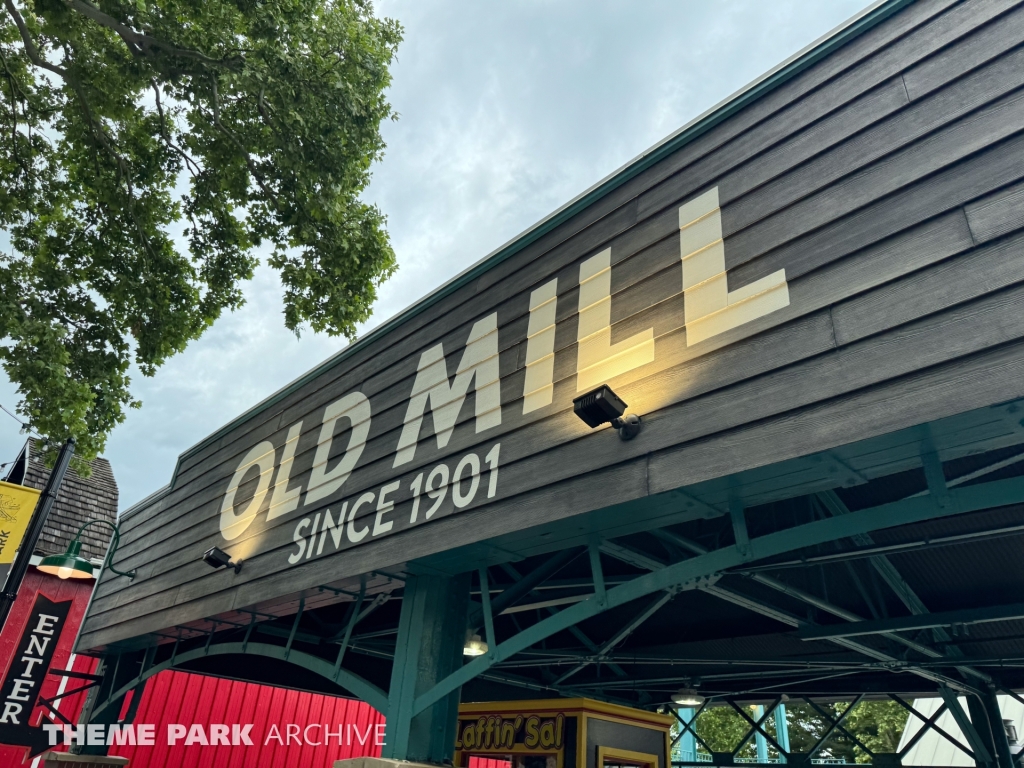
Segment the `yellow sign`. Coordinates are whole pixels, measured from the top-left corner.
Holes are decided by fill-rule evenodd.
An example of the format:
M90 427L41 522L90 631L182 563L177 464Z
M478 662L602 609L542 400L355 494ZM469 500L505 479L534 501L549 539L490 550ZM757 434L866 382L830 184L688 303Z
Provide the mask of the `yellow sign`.
M0 565L13 564L15 553L21 542L39 498L41 491L28 487L0 482Z

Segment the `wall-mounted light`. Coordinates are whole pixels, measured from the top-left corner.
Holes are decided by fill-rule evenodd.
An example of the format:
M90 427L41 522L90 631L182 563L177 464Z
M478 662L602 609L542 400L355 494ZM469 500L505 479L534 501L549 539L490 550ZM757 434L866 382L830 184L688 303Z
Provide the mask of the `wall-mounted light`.
M232 563L230 555L218 547L214 546L205 552L202 559L209 565L216 569L224 567L229 567L233 568L236 574L239 573L242 567L242 559Z
M698 693L694 688L681 688L674 693L671 698L674 704L684 707L698 707L704 704L706 698Z
M74 578L81 579L94 577L94 567L92 563L81 556L81 536L84 530L91 525L100 524L109 526L113 532L113 541L103 565L103 569L109 569L113 574L127 577L131 580L135 579L136 571L122 572L112 566L111 562L119 545L119 531L118 526L108 521L98 519L88 521L80 527L74 538L63 555L51 555L44 558L37 567L40 571L63 579Z
M574 413L592 429L608 422L618 430L621 440L631 440L641 431L641 419L637 414L625 414L628 405L607 385L603 385L574 399Z
M484 655L488 652L489 648L488 644L477 634L471 634L467 633L467 638L465 642L463 652L464 656L472 656L472 657Z

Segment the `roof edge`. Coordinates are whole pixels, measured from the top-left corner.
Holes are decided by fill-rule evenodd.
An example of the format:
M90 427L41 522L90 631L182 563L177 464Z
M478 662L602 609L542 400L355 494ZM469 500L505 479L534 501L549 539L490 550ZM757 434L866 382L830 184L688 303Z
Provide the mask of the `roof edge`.
M653 165L681 148L737 112L783 84L838 48L877 25L916 0L878 0L860 12L689 122L677 131L643 152L538 222L443 284L423 298L387 320L326 360L247 410L179 455L169 485L133 505L122 514L122 518L139 511L174 488L181 462L200 451L238 426L271 407L298 389L489 270L514 255Z

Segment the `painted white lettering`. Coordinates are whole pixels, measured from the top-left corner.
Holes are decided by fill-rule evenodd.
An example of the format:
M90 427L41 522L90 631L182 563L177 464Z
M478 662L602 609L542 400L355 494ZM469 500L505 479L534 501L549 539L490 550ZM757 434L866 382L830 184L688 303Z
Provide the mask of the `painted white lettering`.
M321 746L323 742L317 741L313 741L309 735L310 728L316 728L318 729L322 727L320 724L313 723L306 726L303 732L303 739L307 745L316 746Z
M475 496L479 485L480 465L479 459L475 453L471 453L462 458L456 468L452 482L452 499L456 507L461 509L469 505ZM470 486L468 492L463 496L461 484L463 473L467 468L470 472Z
M492 498L496 495L498 475L498 465L500 453L500 443L496 443L485 457L485 461L488 465L489 475L487 497Z
M393 526L393 521L382 522L384 514L388 513L394 509L394 502L386 499L387 495L397 490L400 485L400 481L395 481L382 487L379 494L376 515L372 535L375 537L391 530Z
M347 528L347 534L350 540L354 543L360 542L370 531L369 525L360 530L355 529L355 521L358 508L365 504L372 504L376 495L370 491L360 496L353 505L348 519Z
M443 345L439 344L422 353L399 440L393 467L398 467L414 459L424 414L429 402L438 449L446 447L454 430L457 419L471 385L475 386L475 429L478 433L501 424L497 317L494 313L476 322L471 329L454 381L449 385Z
M7 697L9 700L18 701L29 701L31 692L35 681L18 678L12 681L13 683L11 691Z
M343 485L356 465L364 449L371 424L371 408L369 400L360 392L354 391L326 407L304 504L308 504L331 495ZM348 443L344 454L334 469L328 470L327 465L330 456L335 426L340 419L348 419L351 427Z
M687 346L690 346L790 305L785 270L779 270L734 291L728 291L726 266L718 191L716 187L679 207L680 248Z
M232 724L232 744L236 746L242 745L253 746L253 741L251 740L250 733L254 725L250 723L243 726L239 724Z
M375 727L376 733L376 737L375 744L378 746L383 746L385 743L384 739L385 733L386 723L378 723Z
M302 420L291 426L287 434L281 462L278 466L274 485L272 490L270 506L267 515L268 521L292 512L297 508L301 494L301 487L288 489L291 471L298 441L302 431Z
M328 724L324 724L324 745L330 745L330 740L333 736L337 738L337 744L340 746L344 745L344 726L339 723L337 732L330 732Z
M264 747L273 739L277 740L279 744L284 745L284 742L280 734L277 724L272 724L264 743Z
M435 501L425 514L425 518L429 520L436 512L442 504L447 493L449 476L449 470L446 464L440 464L432 470L427 479L425 489L428 497Z
M296 744L301 745L301 740L299 736L300 732L300 727L298 724L290 723L286 725L286 744L290 745L294 737L294 739Z
M0 716L0 724L7 724L20 725L21 723L17 716L21 714L24 707L20 704L15 703L5 700L3 713Z
M86 728L87 737L86 742L88 746L102 746L106 744L105 726L102 724L88 724Z
M40 613L36 628L31 631L33 632L48 635L53 635L54 632L53 625L59 621L59 617Z
M339 549L344 535L344 526L348 503L347 501L342 504L336 527L329 508L324 512L324 522L317 551L317 556L322 553L326 537L329 531L334 544L335 550Z
M315 516L312 525L308 543L306 558L308 559L312 556L319 523L322 514L318 512Z
M288 556L289 563L294 564L301 560L305 551L306 545L306 539L301 531L311 523L311 518L304 518L297 523L293 535L293 542L299 546L298 552Z
M230 729L228 725L222 724L211 724L210 731L210 745L213 746L221 745L226 746L231 746L230 733Z
M275 453L273 445L266 440L251 448L242 459L230 481L221 506L220 521L221 536L230 541L238 537L249 527L261 507L269 487L274 469ZM236 491L251 468L257 469L259 473L256 491L243 511L236 516L234 509Z
M29 637L29 641L26 653L40 656L44 656L48 645L51 639L50 637L40 637L32 633Z
M413 500L410 518L410 525L417 522L420 500L420 494L422 489L423 473L421 472L416 477L411 484L410 489L413 494Z
M188 734L184 743L187 746L197 744L205 746L209 746L209 742L202 724L197 723L193 723L189 729Z
M28 678L32 677L33 668L44 661L42 658L31 656L20 656L20 661L25 662L26 666L21 676Z
M545 284L531 292L530 299L525 378L523 394L523 415L551 404L553 396L554 349L555 339L557 296L557 278Z
M613 345L611 339L611 249L606 249L581 263L580 270L577 363L577 390L582 391L591 389L617 376L654 361L654 333L651 327Z

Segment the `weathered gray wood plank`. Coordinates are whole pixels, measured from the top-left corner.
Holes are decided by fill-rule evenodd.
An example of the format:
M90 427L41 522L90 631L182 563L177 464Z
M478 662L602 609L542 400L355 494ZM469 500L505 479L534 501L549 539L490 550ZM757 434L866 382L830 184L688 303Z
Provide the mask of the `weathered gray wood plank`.
M713 149L746 160L899 74L908 66L925 58L1016 5L1017 0L977 0L958 5L941 13L949 4L933 5L915 3L890 22L877 28L878 37L891 44L876 49L874 36L866 36L851 43L854 49L838 52L780 90L766 97L764 104L755 104L715 130L705 141L695 142L661 165L665 170L686 171L685 176L690 177L690 165ZM680 198L667 189L662 191L652 190L647 199L641 198L638 209L639 219L651 214ZM768 124L764 127L751 119L763 114ZM770 116L779 101L786 107L778 115ZM684 179L682 195L690 192ZM713 172L701 185L711 184ZM894 41L897 34L905 35Z
M747 378L791 361L832 347L831 323L826 313L820 313L792 326L744 343L731 345L711 357L722 358L715 364L694 363L696 368L710 373L698 378L681 392L684 397L693 394L693 387L712 388ZM178 535L170 545L177 548L168 557L159 558L163 544L147 546L124 558L125 568L136 561L140 570L135 585L121 591L137 600L183 578L179 568L208 584L214 578L229 579L226 575L211 571L197 559L209 542L217 543L219 536L216 520L208 516L194 527L190 539L201 533L204 539L193 543ZM538 467L529 459L537 450L550 445L565 445L593 438L594 434L577 420L570 410L563 409L556 417L558 440L544 440L543 446L538 445L538 435L528 430L517 430L501 437L502 454L511 458L502 462L501 483L517 492L542 485L553 476L557 478L571 472L571 464L549 465L543 460ZM292 529L298 517L280 520L275 526L254 534L264 551L290 546ZM407 516L408 482L414 473L403 472L402 487L393 494L397 510L396 519ZM585 465L597 462L614 463L619 456L618 446L613 446L612 452L588 450ZM623 396L641 404L645 399L642 387L636 383L622 387ZM646 401L650 404L665 387L664 381L650 380L647 385ZM688 357L683 346L676 359L666 354L666 362L678 365ZM108 603L99 594L94 599L94 611L99 612ZM448 500L437 514L450 514L455 511ZM686 371L679 370L672 378L689 381ZM245 582L245 571L237 577L231 574L231 583ZM390 479L395 473L384 466L381 475ZM499 438L488 437L486 446ZM271 559L278 566L279 554Z
M750 401L744 401L735 388L719 400L726 402L725 413L714 413L714 397L687 401L687 405L701 410L678 424L676 440L692 439L693 430L700 431L700 424L714 423L716 430L742 425L744 420L754 420L765 409L777 408L792 398L827 398L870 383L896 377L953 358L968 355L988 346L1001 344L1024 335L1024 327L1018 320L1024 307L1024 289L1018 288L987 296L966 306L947 311L933 318L902 327L872 344L861 343L840 355L832 354L759 379L749 390ZM539 462L532 457L503 470L514 475L519 471L544 485L546 474L551 474L554 482L565 478L565 461L551 461L550 450ZM1006 243L982 251L989 261L974 263L975 274L980 274L988 264L1002 262L1016 265L1016 280L1024 280L1024 259L1006 259ZM904 300L927 298L933 293L930 281L917 279L915 296L904 294ZM587 450L587 461L576 460L581 469L592 469L590 462L596 455L612 449L598 442L597 449ZM930 270L944 282L950 261ZM647 418L649 430L667 417L656 412ZM683 374L687 378L702 378L692 367ZM182 587L178 594L192 594L188 587ZM206 592L207 587L196 585L196 593Z
M948 260L937 266L905 277L833 307L832 312L837 344L844 345L966 301L1001 290L1024 280L1024 235L1017 236L976 250L961 258Z
M1024 184L1016 184L968 204L965 208L967 219L973 236L976 242L981 243L997 238L1024 227Z
M723 228L727 238L771 216L772 226L755 228L757 236L771 238L775 233L792 226L793 221L806 222L812 229L818 220L810 212L815 207L825 207L832 216L853 209L863 197L864 186L871 187L875 198L890 192L901 184L927 174L1013 132L1011 126L1005 126L991 137L982 132L975 136L976 142L949 153L965 134L972 134L977 123L990 124L1001 119L999 107L994 105L974 115L970 113L1024 85L1024 54L1024 49L1004 58L865 131L840 146L740 199L725 179L721 184L726 204L723 215ZM807 203L793 204L857 171L863 172ZM845 208L836 208L836 201L850 195L850 201ZM916 168L919 176L910 176L901 170L909 166ZM928 137L943 126L950 126L944 132ZM906 148L902 156L891 155L902 148ZM800 229L791 229L793 237L801 233ZM909 146L927 136L916 148ZM733 238L732 244L742 243L742 238ZM1019 104L1019 97L1007 97ZM790 206L791 210L772 216ZM931 162L920 162L926 156Z
M958 77L1004 53L1019 43L1024 35L1024 11L1019 7L989 22L939 56L926 60L903 74L910 100L917 100L941 87L954 77Z
M771 324L795 318L806 312L818 309L834 301L860 292L970 247L971 239L962 213L958 212L938 219L880 245L856 257L837 262L792 285L792 304L776 318L765 318L745 329L737 329L721 341L723 346L734 343L747 334L761 332ZM183 547L185 542L193 549L191 536L184 538L179 534L188 529L173 528L158 532L167 539L147 537L136 544L130 543L128 552L138 555L125 560L122 567L142 567L144 573L149 562L154 570L164 566L155 559L164 551L174 551ZM111 588L114 593L129 587L120 580L114 580ZM102 605L103 598L98 594L97 604Z
M1024 304L1024 291L1016 289L951 312L932 327L930 332L952 336L963 346L954 353L954 362L917 372L921 363L908 361L908 357L925 354L935 359L940 353L935 344L921 344L921 325L901 330L896 341L852 345L820 358L828 368L826 375L845 393L844 377L868 377L880 369L876 362L893 370L903 364L910 373L895 386L876 387L801 410L797 414L760 423L746 429L728 430L711 441L694 440L691 444L652 455L649 463L650 486L645 492L656 493L722 475L722 463L728 463L732 472L767 464L892 430L894 420L903 428L933 418L1024 395L1024 349L1021 344L997 346L996 351L957 361L978 340L972 320L981 318L979 332L994 334L990 306L994 299L1004 303L1006 323L1000 330L1009 338L1019 338L1022 330L1017 319ZM429 537L442 536L434 544L438 551L480 538L480 529L469 532L460 515L421 531L414 544L407 536L394 536L381 540L390 550L406 538L402 551L408 555L411 545L419 550ZM524 527L520 518L491 514L487 528L490 536ZM344 558L323 559L319 573L331 578L342 577L334 572L340 563L366 556L357 549ZM569 504L550 507L532 503L531 510L540 517L536 525L566 513ZM787 381L776 382L781 397L796 398L803 387L794 385L797 370L787 372ZM302 582L301 576L288 570L270 590L282 593ZM770 409L777 400L751 393L756 402ZM248 585L236 591L239 601L252 594ZM707 409L708 402L690 401L684 407ZM666 418L661 429L677 427ZM139 621L160 622L153 615ZM492 505L497 508L510 506L510 501ZM312 562L300 565L298 571L313 566ZM195 602L205 604L207 596Z
M786 269L788 275L798 275L820 266L822 262L846 255L889 236L907 227L955 208L1024 177L1024 137L1017 136L892 195L871 203L852 214L832 222L805 236L784 245L748 264L732 260L742 258L741 252L726 250L726 260L730 270L730 279L739 287L781 268Z
M744 209L744 216L759 222L745 227L726 240L729 263L743 263L871 204L932 174L955 165L974 153L979 152L1024 130L1024 92L1015 92L903 149L886 156L864 169L766 218L761 213ZM741 206L733 206L723 210L723 228L727 233L743 224L734 218ZM777 210L775 200L767 193L757 195L766 215Z

